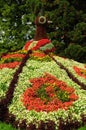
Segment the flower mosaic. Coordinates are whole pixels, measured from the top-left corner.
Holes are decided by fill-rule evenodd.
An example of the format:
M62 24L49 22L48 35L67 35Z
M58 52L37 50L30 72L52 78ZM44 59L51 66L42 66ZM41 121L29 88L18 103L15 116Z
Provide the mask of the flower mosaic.
M76 73L80 76L86 79L86 69L83 69L76 66L73 67Z
M10 54L2 55L0 62L0 69L7 68L14 68L20 65L22 59L24 58L25 54L13 53L8 53Z
M74 92L74 88L67 86L65 82L62 81L57 79L57 78L50 74L46 73L43 77L35 78L30 80L31 84L32 82L31 88L27 88L22 97L22 101L25 107L29 110L44 111L48 112L51 111L55 111L59 109L59 108L68 109L69 106L73 104L73 100L74 101L78 99L78 97Z
M58 130L64 126L69 126L69 130L71 128L71 124L73 124L74 129L76 125L77 129L79 125L85 123L86 111L86 95L85 86L83 90L80 85L72 79L75 79L70 77L66 70L68 69L73 75L71 76L76 76L79 81L85 83L86 83L86 72L85 65L72 60L67 59L57 56L53 56L53 54L49 54L56 58L54 60L47 54L43 52L37 50L33 51L29 55L28 51L27 53L28 47L34 48L36 49L35 42L29 46L30 43L26 44L23 50L17 52L11 53L1 56L0 67L0 105L1 105L0 109L1 113L0 118L4 118L5 117L4 112L4 108L9 111L6 114L7 121L12 123L15 124L18 129L28 129L33 130L33 126L35 130L41 129L39 130L46 129L50 130L51 127L48 128L48 126L51 122L52 126L52 130ZM43 49L47 48L46 44L46 40L44 40L42 45ZM41 46L40 45L42 41L38 41L40 42L36 44L41 48ZM63 69L62 67L61 65L63 65ZM47 45L50 44L49 42ZM12 122L11 121L12 118Z

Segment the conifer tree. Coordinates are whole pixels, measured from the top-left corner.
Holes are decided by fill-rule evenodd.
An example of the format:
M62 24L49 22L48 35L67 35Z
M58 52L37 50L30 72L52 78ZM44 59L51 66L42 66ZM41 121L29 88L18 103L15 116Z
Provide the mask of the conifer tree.
M53 22L48 26L47 31L49 37L52 41L57 47L59 49L58 52L65 52L65 50L72 42L74 45L78 44L82 47L86 46L86 15L85 0L77 0L79 1L74 0L70 1L70 0L32 0L8 0L0 0L0 44L0 48L4 48L0 50L5 51L14 51L14 50L22 48L26 41L33 38L34 36L35 28L34 21L36 16L39 15L41 10L41 14L45 15L48 19L49 20Z

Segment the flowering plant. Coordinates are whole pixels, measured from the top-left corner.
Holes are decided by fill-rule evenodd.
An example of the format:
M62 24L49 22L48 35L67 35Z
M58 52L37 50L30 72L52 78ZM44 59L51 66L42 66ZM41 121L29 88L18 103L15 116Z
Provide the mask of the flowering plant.
M67 86L65 82L63 82L50 74L46 73L43 77L38 78L34 78L29 81L32 83L32 87L31 88L27 88L23 95L22 101L27 109L30 110L35 109L33 110L40 111L47 111L47 112L51 111L55 111L59 109L59 108L68 109L69 106L72 105L73 101L77 100L78 98L78 97L74 92L74 88Z
M75 71L74 66L78 67L76 68L80 68L84 69L85 72L86 68L85 70L85 64L81 63L80 63L71 59L66 58L66 59L63 58L58 56L54 56L54 57L56 60L57 61L64 65L74 76L75 77L81 82L85 84L86 86L86 80L85 75L81 76L81 73L79 76L78 72L79 74L79 69L77 69L78 73Z
M7 68L14 68L18 66L18 64L19 66L21 62L15 62L17 61L10 63L8 63L0 64L0 69Z
M3 55L0 62L0 69L5 68L14 68L19 65L20 65L22 58L24 58L25 54L14 53L10 53L6 55Z
M54 122L55 124L55 130L58 130L60 125L60 123L61 119L63 123L68 126L68 124L73 123L74 123L75 126L77 121L78 122L81 124L83 123L81 114L82 115L86 116L86 91L80 88L81 87L72 80L69 77L65 70L62 69L56 64L51 60L50 62L46 62L46 61L43 62L36 60L29 59L26 63L26 64L23 68L22 72L19 76L19 78L18 82L14 91L14 95L11 103L8 107L9 111L10 114L15 116L15 119L18 123L18 129L21 125L21 122L25 120L26 120L26 123L27 127L34 126L35 124L36 128L37 129L41 129L39 128L42 120L46 125L46 122L50 120ZM49 81L45 83L42 81L44 88L41 84L37 89L36 87L36 83L39 85L38 79L42 80L43 78L46 82L45 77L48 77L54 81L54 83L49 84L49 86L48 86L45 84L50 82ZM30 101L30 106L28 103L29 97L27 93L27 95L24 101L24 95L26 91L28 93L28 90L30 95L31 93L32 95L32 97ZM69 67L69 63L70 63L70 66L75 64L76 66L76 62L72 62L72 65L70 60L66 59L65 62L65 64L68 64L67 66ZM63 61L63 65L64 64L64 59L59 57L57 57L57 59L60 63L61 62ZM57 103L59 104L57 110L53 106L57 105L55 104ZM62 86L63 86L65 89L69 89L72 91L63 90ZM57 88L54 84L58 81L58 83ZM57 101L53 102L53 101L55 98L58 99L58 102ZM48 103L52 102L53 105L52 105L49 106L48 104ZM58 87L61 82L64 85ZM57 96L51 96L49 92ZM41 101L38 103L42 102L39 105L36 101ZM24 102L26 99L27 103L25 101L26 106L25 107ZM38 82L33 83L34 80ZM43 106L45 106L45 109L43 109ZM41 88L43 88L44 89L42 91ZM59 90L56 90L56 87L57 89L59 88ZM43 103L45 104L43 104L41 108L41 105ZM60 102L61 104L63 106L60 106ZM42 95L45 95L44 98ZM69 102L71 103L69 105L68 101ZM78 64L82 66L82 65L78 63ZM37 91L34 92L34 89L35 90ZM59 92L59 96L58 94L57 92ZM35 97L33 94L35 93ZM31 109L31 105L33 106ZM49 107L47 109L47 107L48 105ZM74 71L71 72L74 73ZM44 73L48 72L47 73L47 74ZM36 106L36 107L34 106L35 104ZM62 97L60 96L63 95ZM40 100L37 99L39 98ZM36 79L37 77L37 81ZM64 86L65 83L65 87ZM31 92L30 90L31 88ZM78 94L78 98L77 96ZM72 98L73 96L73 100Z
M14 69L4 68L0 70L0 101L4 96L5 98L6 90L7 92L11 79L12 81L13 76L14 72L15 74L16 68Z
M32 51L34 52L30 55L31 57L31 59L40 60L45 61L43 60L51 61L51 58L47 55L41 51Z
M38 41L31 40L26 43L23 49L26 50L31 50L29 49L34 50L38 50L38 49L43 51L47 51L51 52L55 50L55 47L54 46L49 39L42 39Z
M15 53L13 54L7 54L6 56L2 56L3 59L13 58L17 58L15 57L19 58L17 57L22 58L26 55L22 54Z
M74 69L76 73L80 76L85 78L86 80L86 69L83 69L76 66L73 66Z

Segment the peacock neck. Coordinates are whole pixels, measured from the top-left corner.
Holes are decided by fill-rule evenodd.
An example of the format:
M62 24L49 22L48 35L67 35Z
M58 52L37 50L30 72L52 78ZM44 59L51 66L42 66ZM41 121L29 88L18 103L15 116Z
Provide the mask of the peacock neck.
M38 41L39 40L43 39L48 38L46 31L46 27L43 25L38 25L40 26L36 26L36 32L34 38L34 40Z

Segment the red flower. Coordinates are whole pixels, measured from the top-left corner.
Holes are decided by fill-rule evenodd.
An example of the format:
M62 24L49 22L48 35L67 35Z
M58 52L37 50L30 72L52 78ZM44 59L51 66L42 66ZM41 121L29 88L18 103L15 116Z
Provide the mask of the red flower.
M70 87L65 86L67 87L61 86L61 90L64 90L69 93L73 93L75 91L74 88Z
M78 98L78 96L73 93L70 95L70 99L73 100L77 100Z
M19 65L20 65L21 62L15 62L17 61L10 63L0 64L0 69L5 68L14 68Z
M36 57L43 58L46 56L43 52L33 52L32 56Z
M69 101L71 102L64 102L63 104L64 110L66 107L66 110L69 106L73 105L73 101Z
M77 66L73 66L73 68L78 75L86 79L86 70L78 67Z
M6 56L2 56L3 59L16 58L22 58L26 55L22 54L7 54Z
M54 88L52 86L48 86L47 88L46 86L46 92L49 94L54 93Z
M27 51L30 45L33 41L34 40L31 40L27 42L26 43L23 49Z
M40 47L47 45L45 44L50 44L52 42L48 39L42 39L38 41L37 42L37 43L34 47L30 48L32 50L40 50ZM36 41L32 40L30 41L29 41L25 44L24 49L25 50L29 50L29 48L32 43ZM46 49L45 51L47 52L51 52L55 51L55 48L54 47L50 49Z
M50 43L50 40L48 39L41 39L41 41L40 39L35 47L33 47L33 50L36 50L45 45Z

